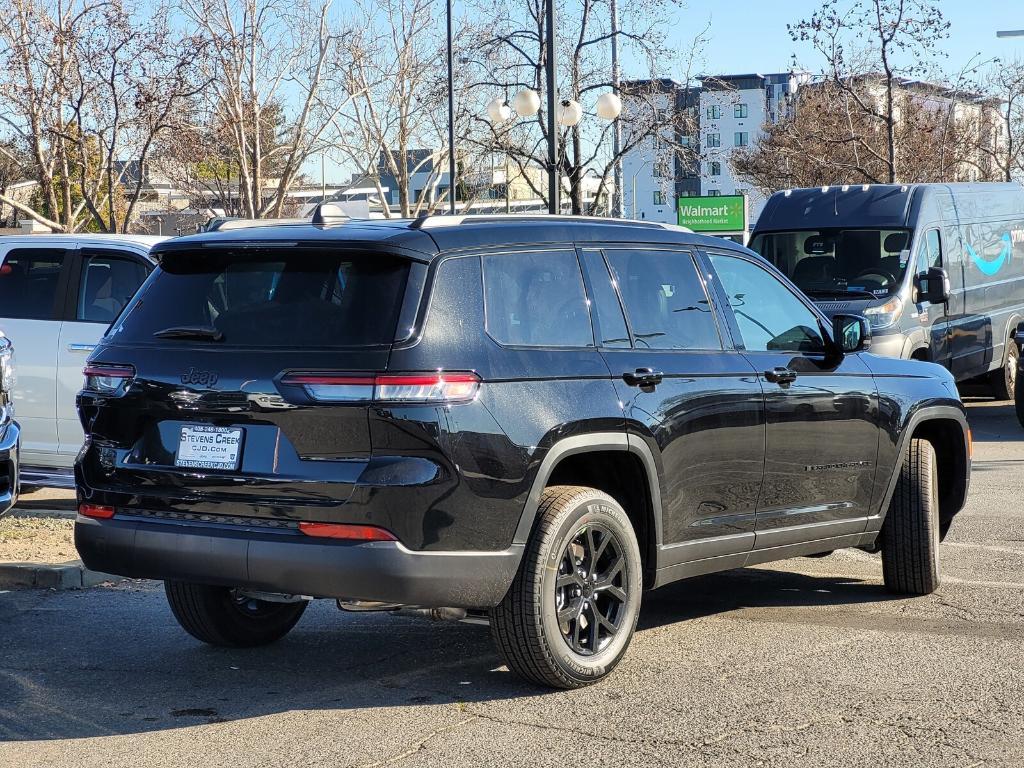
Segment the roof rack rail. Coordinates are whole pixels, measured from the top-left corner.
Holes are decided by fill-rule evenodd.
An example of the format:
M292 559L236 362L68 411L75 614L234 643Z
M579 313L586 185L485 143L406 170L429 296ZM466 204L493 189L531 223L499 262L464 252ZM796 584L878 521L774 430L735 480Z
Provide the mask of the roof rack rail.
M415 219L410 226L417 229L429 229L447 226L459 226L467 224L502 222L512 223L533 221L538 222L549 221L576 222L605 225L637 225L650 228L658 228L683 233L693 233L691 229L677 225L661 222L630 219L575 215L549 214L465 214L453 215L449 214L435 215L426 214Z

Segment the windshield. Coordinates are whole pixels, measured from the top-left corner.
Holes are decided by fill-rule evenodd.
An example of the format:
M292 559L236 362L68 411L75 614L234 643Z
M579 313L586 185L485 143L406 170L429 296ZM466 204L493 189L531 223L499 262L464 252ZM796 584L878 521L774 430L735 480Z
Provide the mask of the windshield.
M409 268L407 260L384 254L357 254L298 248L268 253L239 250L168 253L144 287L108 332L119 340L143 343L172 339L254 347L339 347L384 345L393 341Z
M911 232L904 229L840 229L836 228L767 233L756 235L749 246L770 261L802 290L812 297L872 298L888 296L902 284L910 255L909 247Z

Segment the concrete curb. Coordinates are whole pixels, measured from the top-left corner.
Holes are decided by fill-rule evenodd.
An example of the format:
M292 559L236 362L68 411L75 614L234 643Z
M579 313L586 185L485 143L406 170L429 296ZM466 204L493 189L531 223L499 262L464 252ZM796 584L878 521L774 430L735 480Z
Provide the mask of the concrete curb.
M89 570L80 562L73 561L65 564L13 563L0 563L0 589L47 589L60 590L88 588L105 582L122 580L122 577Z

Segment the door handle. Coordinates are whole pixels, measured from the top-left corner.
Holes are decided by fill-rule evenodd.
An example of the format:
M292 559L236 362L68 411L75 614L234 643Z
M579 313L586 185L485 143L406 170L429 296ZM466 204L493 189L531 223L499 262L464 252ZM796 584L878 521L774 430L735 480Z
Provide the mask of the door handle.
M95 344L78 343L68 343L67 348L68 352L90 353L95 350L96 346Z
M661 383L663 379L663 373L649 368L638 368L631 372L623 372L622 377L626 384L631 386L646 387L654 387Z
M777 367L764 371L764 375L767 381L779 384L781 386L787 386L797 379L797 372L785 367Z

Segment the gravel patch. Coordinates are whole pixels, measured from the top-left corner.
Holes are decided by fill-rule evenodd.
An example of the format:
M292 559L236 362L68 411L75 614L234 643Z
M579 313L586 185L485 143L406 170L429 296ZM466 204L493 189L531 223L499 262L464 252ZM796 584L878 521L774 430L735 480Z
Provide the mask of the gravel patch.
M73 542L74 520L49 514L17 510L0 520L0 562L62 563L77 560L78 555Z

